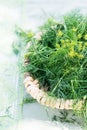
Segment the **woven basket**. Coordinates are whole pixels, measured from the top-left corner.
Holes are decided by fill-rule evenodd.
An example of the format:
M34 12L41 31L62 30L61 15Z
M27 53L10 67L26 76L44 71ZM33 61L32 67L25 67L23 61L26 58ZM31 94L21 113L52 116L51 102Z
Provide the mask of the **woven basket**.
M38 80L33 78L33 76L28 72L27 71L24 75L24 85L26 89L27 94L28 93L41 104L45 106L57 109L64 110L74 110L72 109L77 110L81 110L83 107L83 105L85 101L84 99L82 100L77 101L76 99L71 99L67 100L69 99L66 100L62 98L63 99L59 99L55 97L49 96L47 93L47 91L45 91L42 89L40 89L40 85ZM24 66L28 65L29 63L28 59L24 59ZM27 45L26 49L28 49L31 45L30 41Z
M74 105L74 104L75 104L75 108L74 106L75 110L81 110L83 106L84 102L84 100L79 100L77 103L76 101L75 98L73 101L72 99L66 100L62 98L63 99L59 99L48 95L47 92L46 92L43 90L39 88L39 81L37 79L33 79L31 75L30 77L30 74L28 72L24 74L24 85L26 89L27 93L28 93L41 104L46 106L49 107L53 108L60 109L72 110ZM76 102L76 105L75 103Z

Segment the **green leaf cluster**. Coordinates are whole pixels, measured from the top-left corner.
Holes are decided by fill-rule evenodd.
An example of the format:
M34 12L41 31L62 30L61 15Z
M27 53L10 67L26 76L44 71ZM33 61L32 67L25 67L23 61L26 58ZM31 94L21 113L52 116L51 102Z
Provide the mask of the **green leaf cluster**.
M41 85L41 87L47 87L48 89L48 94L59 98L70 99L81 99L85 97L83 96L87 96L87 18L78 12L73 12L68 14L63 17L64 21L64 23L60 23L56 20L51 18L43 25L39 28L40 36L39 34L39 39L38 38L34 36L31 41L32 42L31 46L27 51L24 57L29 60L29 64L25 67L24 66L24 71L28 71L36 78L40 81Z

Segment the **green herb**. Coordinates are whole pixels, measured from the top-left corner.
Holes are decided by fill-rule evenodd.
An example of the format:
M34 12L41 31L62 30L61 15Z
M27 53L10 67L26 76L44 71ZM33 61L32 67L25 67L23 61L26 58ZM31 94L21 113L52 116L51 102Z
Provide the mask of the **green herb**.
M87 96L87 17L78 12L71 12L71 13L64 15L63 20L64 18L64 23L60 23L56 20L51 18L52 19L48 19L46 23L39 28L38 32L34 33L34 35L29 39L26 36L27 33L22 32L22 34L20 33L23 37L24 38L19 37L24 41L24 49L27 44L29 40L32 44L27 50L26 49L24 50L25 54L23 58L28 60L29 64L25 66L23 66L22 71L27 72L27 71L32 74L34 78L37 78L40 82L40 87L42 88L46 88L47 86L47 93L52 96L59 98L70 99L78 99L76 100L82 99ZM87 109L87 105L83 105L85 110Z

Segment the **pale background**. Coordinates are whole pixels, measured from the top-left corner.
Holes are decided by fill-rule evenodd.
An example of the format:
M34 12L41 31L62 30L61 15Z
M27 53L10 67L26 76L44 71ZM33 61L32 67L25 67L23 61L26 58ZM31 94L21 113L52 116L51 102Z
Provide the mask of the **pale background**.
M22 107L21 102L22 97L23 99L23 88L22 90L19 84L19 74L18 67L17 62L18 64L18 58L13 54L11 46L16 37L14 33L15 27L16 24L24 29L31 29L36 30L38 25L41 25L48 17L53 16L57 17L62 15L71 10L76 8L80 9L83 13L87 13L87 0L36 0L0 0L0 96L0 130L2 130L11 125L15 122L18 124L19 120L23 118L24 127L25 130L32 129L50 129L55 130L59 128L59 130L74 130L78 130L82 129L76 124L66 124L58 122L56 123L51 123L43 106L40 105L36 103L31 104L27 104ZM20 123L21 126L23 123ZM9 111L7 114L7 110ZM6 125L1 125L4 124Z

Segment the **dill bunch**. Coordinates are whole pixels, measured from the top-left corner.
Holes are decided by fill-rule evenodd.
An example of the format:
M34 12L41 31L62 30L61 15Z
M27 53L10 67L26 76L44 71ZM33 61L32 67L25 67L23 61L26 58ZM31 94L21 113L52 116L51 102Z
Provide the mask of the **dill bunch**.
M87 95L87 18L81 14L75 12L71 12L73 13L68 14L63 17L64 19L64 23L60 24L57 20L53 19L48 20L43 26L39 28L39 32L40 33L36 32L36 35L33 36L31 40L30 40L32 44L31 45L26 52L24 58L29 60L29 64L23 68L25 73L26 71L30 72L33 76L33 77L39 79L41 88L46 87L47 87L47 93L52 96L59 98L70 99L83 99L85 95L86 97ZM36 36L38 33L38 37Z

